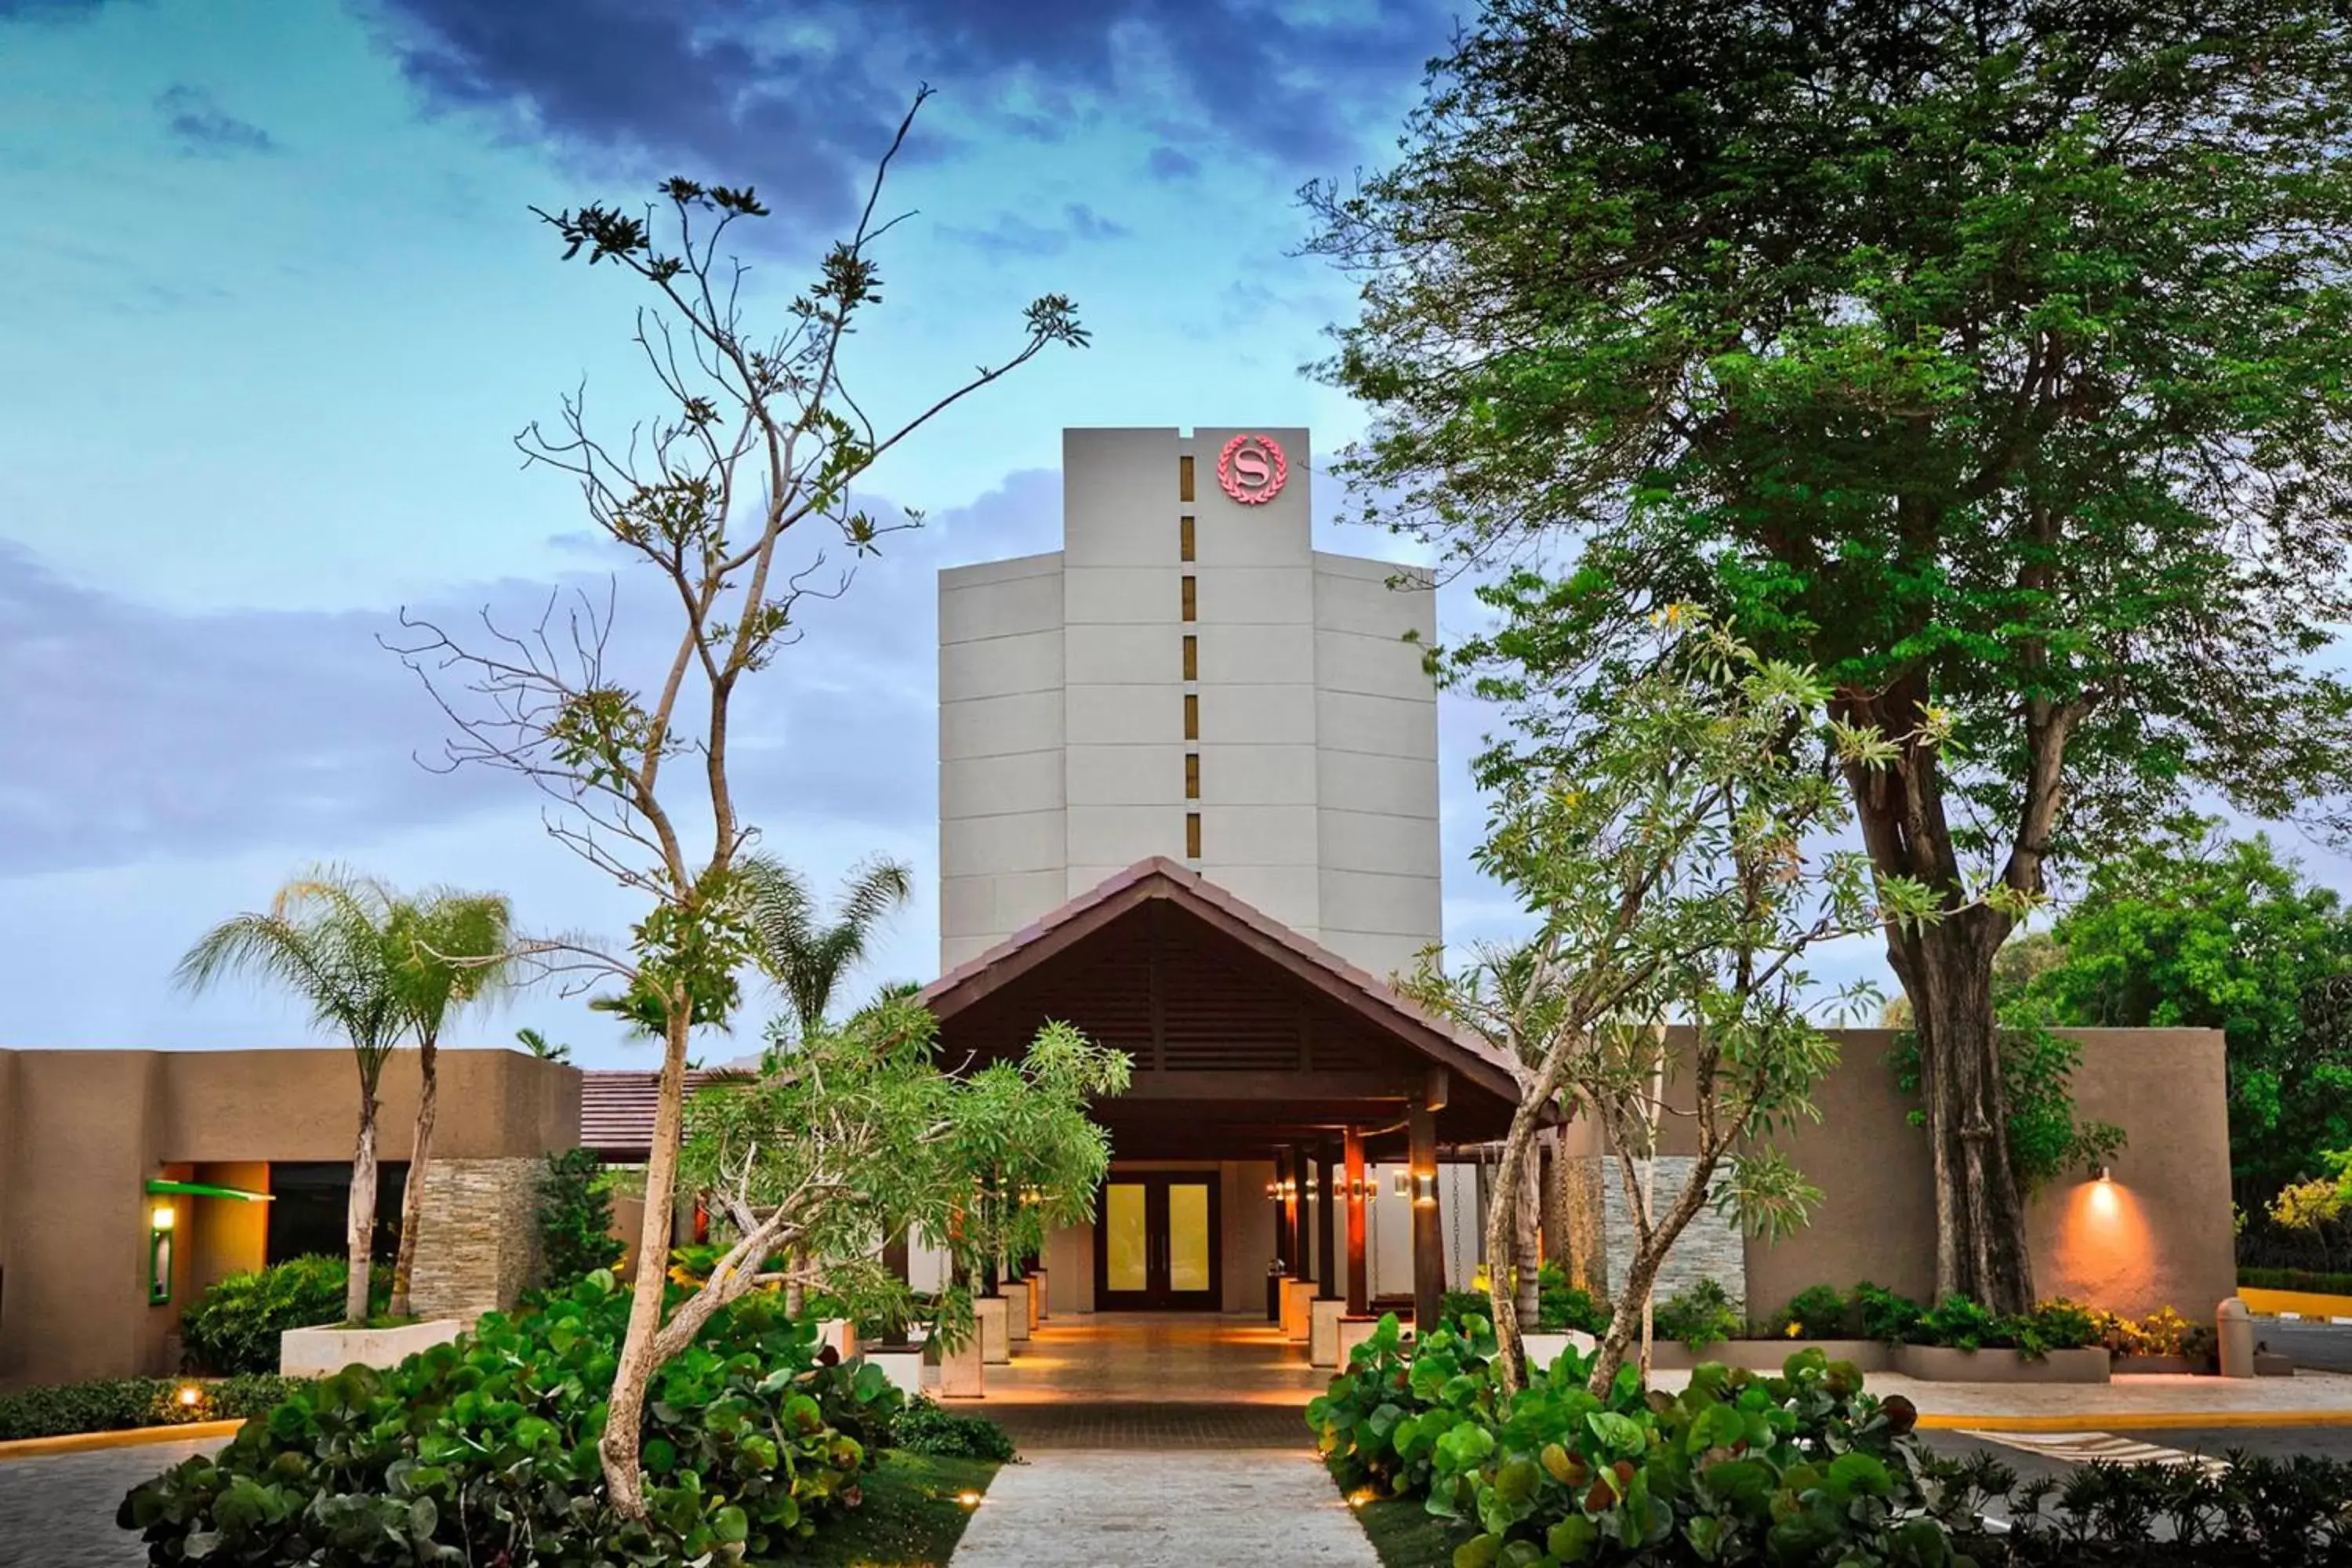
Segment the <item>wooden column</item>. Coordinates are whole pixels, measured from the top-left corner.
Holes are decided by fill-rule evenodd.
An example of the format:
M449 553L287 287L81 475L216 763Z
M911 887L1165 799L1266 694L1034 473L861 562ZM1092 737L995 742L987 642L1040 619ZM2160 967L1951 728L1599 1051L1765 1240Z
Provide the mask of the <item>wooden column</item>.
M1312 1277L1312 1259L1307 1219L1307 1196L1312 1177L1307 1152L1303 1145L1292 1145L1291 1164L1294 1181L1286 1218L1290 1232L1290 1255L1294 1261L1293 1273L1295 1278L1305 1279Z
M1291 1207L1288 1199L1278 1199L1276 1214L1276 1237L1277 1261L1286 1276L1295 1271L1296 1265L1292 1244ZM1290 1177L1290 1151L1277 1148L1275 1160L1276 1179L1278 1193Z
M1347 1128L1344 1140L1344 1173L1347 1185L1346 1214L1347 1220L1348 1310L1350 1315L1367 1315L1370 1299L1367 1258L1366 1199L1364 1195L1365 1168L1363 1140L1360 1128Z
M1337 1259L1337 1231L1340 1201L1339 1166L1328 1143L1318 1152L1320 1179L1318 1298L1336 1300L1339 1296Z
M1444 1288L1444 1256L1435 1180L1437 1167L1434 1111L1418 1103L1409 1112L1412 1255L1416 1333L1431 1332L1439 1319Z

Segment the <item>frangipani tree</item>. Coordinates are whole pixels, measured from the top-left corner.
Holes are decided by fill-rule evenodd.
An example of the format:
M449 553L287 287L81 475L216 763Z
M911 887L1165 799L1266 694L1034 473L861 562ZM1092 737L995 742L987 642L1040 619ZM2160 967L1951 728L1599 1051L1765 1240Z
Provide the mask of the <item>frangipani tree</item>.
M916 998L887 995L837 1026L821 1026L788 1053L772 1053L756 1080L706 1089L690 1102L680 1173L725 1219L734 1237L698 1293L679 1306L661 1330L660 1353L676 1353L720 1308L757 1286L824 1286L880 1316L904 1315L905 1287L879 1263L885 1241L909 1229L974 1251L1003 1242L998 1211L973 1203L975 1177L1022 1150L1021 1173L1052 1188L1045 1210L1055 1224L1087 1218L1109 1155L1107 1137L1087 1114L1091 1099L1123 1091L1129 1078L1127 1057L1092 1045L1066 1024L1041 1029L1023 1059L951 1075L935 1061L936 1019Z
M1500 688L1517 731L1481 757L1475 770L1495 801L1479 863L1519 897L1537 922L1532 937L1447 988L1423 981L1423 997L1460 1018L1475 1013L1502 982L1519 1024L1543 1035L1520 1041L1524 1095L1505 1142L1486 1240L1488 1258L1508 1258L1525 1159L1552 1103L1596 1120L1616 1156L1633 1244L1591 1374L1594 1390L1605 1389L1646 1318L1651 1290L1670 1247L1710 1204L1760 1235L1801 1226L1815 1193L1773 1143L1774 1135L1816 1114L1810 1092L1837 1059L1834 1046L1811 1021L1820 1005L1802 961L1822 941L1936 919L1936 900L1916 881L1876 875L1863 852L1834 847L1848 816L1840 770L1882 766L1898 742L1827 719L1828 692L1808 670L1764 659L1699 614L1678 606L1658 615L1643 656L1601 668L1566 707ZM1667 1118L1685 1120L1696 1153L1678 1189L1660 1194L1636 1177L1634 1161L1654 1158ZM1507 1385L1524 1384L1518 1305L1500 1268L1490 1289Z
M308 1009L312 1024L340 1033L352 1049L359 1090L359 1108L347 1216L348 1275L345 1318L356 1321L368 1317L372 1240L375 1226L378 1097L383 1068L409 1026L390 936L392 900L382 886L338 867L328 866L282 886L267 910L239 913L208 931L183 957L174 974L179 985L198 993L234 974L287 990Z
M560 962L583 984L616 983L625 1016L656 1030L664 1044L635 1277L661 1279L670 1247L689 1042L695 1028L723 1026L740 996L737 976L757 950L741 863L756 830L733 785L735 703L744 685L800 638L803 599L841 595L847 575L825 576L827 544L858 560L877 553L886 535L920 521L879 522L852 497L873 465L955 405L1053 348L1087 343L1071 300L1047 293L1026 306L1002 362L942 378L937 386L853 387L851 350L883 300L878 242L899 219L878 213L884 179L926 95L919 95L888 145L851 233L826 251L807 288L778 307L772 331L749 320L763 300L731 252L737 227L771 216L752 190L675 178L663 184L656 211L592 205L542 216L564 250L642 289L635 334L660 413L607 438L594 431L577 398L566 401L558 428L528 427L517 441L526 458L576 482L587 521L647 577L671 617L658 657L630 669L614 645L612 602L586 595L552 602L537 623L455 630L411 618L395 647L425 681L453 727L446 763L495 767L520 775L547 798L550 834L645 902L626 943L566 942ZM653 1372L711 1308L665 1323L661 1292L636 1291L600 1444L609 1496L624 1517L643 1518L642 1411Z

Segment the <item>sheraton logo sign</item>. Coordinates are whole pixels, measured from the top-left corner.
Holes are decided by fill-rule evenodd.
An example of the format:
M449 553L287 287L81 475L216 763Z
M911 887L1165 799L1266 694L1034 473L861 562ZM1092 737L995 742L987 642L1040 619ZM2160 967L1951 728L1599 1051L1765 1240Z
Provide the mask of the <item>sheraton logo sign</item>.
M1222 448L1216 467L1220 486L1232 500L1245 506L1263 505L1278 496L1286 482L1287 461L1280 445L1269 436L1255 434L1234 436Z

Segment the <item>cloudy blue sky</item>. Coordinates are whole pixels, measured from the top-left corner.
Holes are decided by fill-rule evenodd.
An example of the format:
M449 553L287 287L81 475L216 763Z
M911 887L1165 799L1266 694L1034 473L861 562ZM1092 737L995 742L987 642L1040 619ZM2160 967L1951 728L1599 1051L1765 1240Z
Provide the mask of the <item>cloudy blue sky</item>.
M210 0L0 0L0 950L12 955L0 1044L74 1046L268 1044L304 1038L300 1016L264 995L175 996L166 977L190 939L313 859L343 859L398 880L506 888L534 924L619 931L636 907L543 836L529 790L502 776L435 776L410 760L442 738L437 714L376 637L402 605L445 615L531 604L553 584L602 581L569 488L517 464L509 437L576 384L617 424L652 406L628 355L631 293L609 268L567 268L527 208L639 198L669 172L756 186L773 209L752 260L771 304L839 228L917 83L938 88L890 195L916 215L887 242L887 305L856 345L862 384L901 405L1016 342L1021 307L1048 289L1075 296L1096 339L961 409L871 476L870 504L926 508L931 521L819 614L753 703L745 785L772 847L826 879L874 850L913 860L923 897L893 930L871 977L929 975L935 942L933 573L941 565L1053 546L1065 424L1297 423L1328 453L1359 426L1350 405L1298 374L1349 300L1339 279L1301 258L1297 184L1380 158L1452 26L1451 6L1326 0L839 0L753 6L730 0L385 0L318 6ZM1458 774L1479 721L1448 710L1450 932L1492 930L1498 905L1460 868L1478 820ZM633 1058L578 1003L535 997L468 1031L487 1043L529 1022L606 1064ZM1330 526L1327 546L1391 554L1391 540Z

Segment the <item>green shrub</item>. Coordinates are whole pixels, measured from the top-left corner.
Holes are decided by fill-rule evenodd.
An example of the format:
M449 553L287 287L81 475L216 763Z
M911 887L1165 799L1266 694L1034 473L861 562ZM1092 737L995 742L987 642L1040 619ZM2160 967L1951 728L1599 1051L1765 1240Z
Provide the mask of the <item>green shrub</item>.
M1611 1319L1611 1310L1581 1288L1569 1285L1564 1272L1557 1264L1548 1264L1538 1272L1539 1303L1538 1329L1549 1332L1580 1331L1599 1336L1606 1331Z
M1477 1316L1461 1332L1444 1324L1411 1342L1416 1353L1410 1353L1397 1317L1384 1314L1370 1338L1352 1348L1349 1366L1306 1409L1307 1423L1316 1431L1320 1450L1345 1488L1370 1484L1381 1492L1408 1496L1425 1490L1436 1447L1454 1429L1477 1427L1490 1422L1497 1390L1488 1370L1496 1347L1490 1322Z
M0 1395L0 1441L249 1417L267 1413L303 1382L268 1374L245 1374L215 1381L135 1377L26 1389ZM196 1397L192 1401L184 1396L193 1389Z
M1001 1463L1011 1462L1015 1457L1015 1444L1001 1426L984 1416L946 1411L927 1398L911 1401L900 1412L891 1430L890 1446L914 1453L937 1457L971 1458Z
M2327 1294L2352 1294L2352 1273L2336 1273L2292 1268L2241 1267L2238 1271L2238 1281L2242 1288L2300 1291Z
M1830 1340L1857 1337L1861 1314L1859 1301L1827 1285L1815 1285L1798 1293L1773 1321L1773 1329L1780 1337L1816 1340Z
M1925 1310L1918 1302L1894 1291L1864 1280L1856 1286L1852 1298L1853 1317L1863 1337L1891 1345L1908 1342Z
M272 1567L325 1562L353 1568L450 1562L530 1562L543 1568L771 1558L817 1529L831 1512L857 1504L866 1447L827 1423L821 1395L839 1400L838 1378L817 1371L813 1324L790 1318L772 1296L754 1293L715 1318L697 1340L654 1375L642 1444L648 1519L623 1520L606 1499L596 1447L631 1298L601 1270L518 1319L489 1313L459 1341L424 1351L388 1373L356 1366L296 1391L215 1456L193 1458L127 1496L117 1521L144 1535L153 1564L202 1561ZM877 1367L849 1374L850 1394L887 1383Z
M279 1336L287 1330L339 1322L343 1319L348 1272L344 1258L312 1255L290 1258L258 1270L229 1275L207 1289L183 1312L180 1327L184 1366L192 1371L223 1375L274 1373L279 1365ZM383 1289L388 1300L390 1270L374 1270L385 1276Z
M583 1147L551 1153L540 1180L536 1219L543 1281L548 1288L561 1291L597 1269L615 1267L624 1244L614 1237L610 1185L596 1153Z
M1717 1280L1705 1279L1653 1308L1653 1326L1656 1338L1682 1342L1695 1352L1740 1335L1746 1328L1744 1314L1739 1305Z
M2217 1331L2213 1324L2191 1322L2168 1306L2140 1320L2103 1312L2092 1312L2098 1342L2115 1356L2178 1357L2198 1362L2210 1360L2216 1352Z
M1458 1332L1465 1331L1469 1318L1475 1317L1492 1324L1492 1301L1487 1292L1477 1290L1446 1290L1441 1299L1440 1321Z

